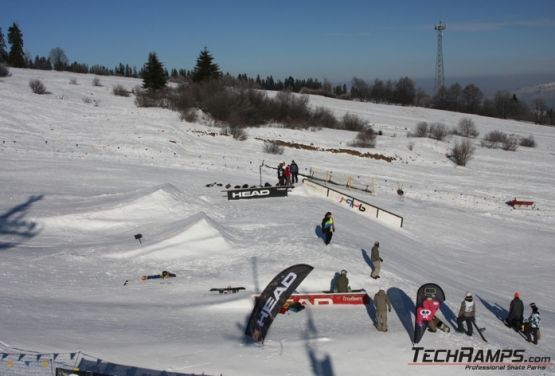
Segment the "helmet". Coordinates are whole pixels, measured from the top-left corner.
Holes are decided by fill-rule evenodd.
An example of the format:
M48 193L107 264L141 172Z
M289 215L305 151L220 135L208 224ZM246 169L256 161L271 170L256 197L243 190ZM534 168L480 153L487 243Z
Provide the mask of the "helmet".
M342 271L341 269L341 274L347 274L347 270L343 269Z
M470 292L466 292L465 297L468 297L466 298L470 297L471 298L472 297L472 293Z
M379 241L375 241L374 245L379 246Z

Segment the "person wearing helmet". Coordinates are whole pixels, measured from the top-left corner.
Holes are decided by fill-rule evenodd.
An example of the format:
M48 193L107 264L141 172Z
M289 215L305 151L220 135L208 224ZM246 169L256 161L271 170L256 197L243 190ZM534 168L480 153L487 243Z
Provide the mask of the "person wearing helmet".
M337 279L336 284L336 292L343 293L349 292L350 288L349 287L349 280L347 277L347 271L343 269Z
M541 319L538 309L535 303L531 303L529 307L533 310L526 323L524 333L526 336L527 341L537 345L540 335L539 328L540 328L539 324Z
M466 334L472 337L473 331L473 323L475 319L475 303L472 294L469 292L467 292L463 301L462 301L457 320L458 327L457 328L457 332L464 332L463 326L463 322L466 322L467 329Z
M505 320L505 324L510 327L514 328L516 330L520 330L523 322L523 318L524 306L523 302L520 298L519 292L514 292L514 299L511 301L508 315Z
M383 260L380 256L379 246L379 242L377 240L371 250L371 260L373 264L374 268L374 269L371 274L372 278L376 279L380 278L381 266L381 262L382 264Z

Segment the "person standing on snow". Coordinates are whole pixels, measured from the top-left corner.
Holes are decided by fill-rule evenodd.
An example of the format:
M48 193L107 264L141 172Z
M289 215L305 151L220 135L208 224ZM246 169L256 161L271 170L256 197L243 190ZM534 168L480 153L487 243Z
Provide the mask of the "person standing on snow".
M475 302L473 301L473 297L471 293L467 291L465 298L461 304L461 305L457 319L458 328L457 326L457 332L464 332L463 326L463 322L466 322L467 329L466 334L472 337L473 331L473 323L475 319Z
M538 309L535 303L531 303L530 305L532 312L527 321L526 325L525 334L528 342L532 341L532 343L537 345L538 341L540 337L539 328L540 328L539 324L541 319Z
M287 165L284 170L284 176L286 185L289 186L291 185L291 176L290 167L291 166Z
M514 292L514 298L511 302L509 312L507 317L505 320L506 325L520 331L523 321L524 306L522 301L518 292Z
M340 274L336 281L336 287L334 292L345 293L350 291L349 284L349 280L347 277L347 272L344 268Z
M380 256L379 247L379 243L380 242L376 241L373 246L371 252L371 260L374 266L374 270L372 271L371 276L372 278L376 279L380 278L381 266L381 262L383 262L383 260Z
M326 245L328 245L332 239L333 233L335 230L333 217L331 212L327 212L324 217L322 221L321 227L324 235L324 241Z
M388 297L386 293L382 288L374 295L374 303L376 308L377 324L377 330L385 332L388 331L387 322L387 311L391 312L391 305L389 301Z
M277 170L278 184L279 186L283 186L285 182L284 169L283 167L284 163L280 163L278 166Z
M298 166L294 160L293 159L290 165L290 169L292 181L292 183L298 183Z

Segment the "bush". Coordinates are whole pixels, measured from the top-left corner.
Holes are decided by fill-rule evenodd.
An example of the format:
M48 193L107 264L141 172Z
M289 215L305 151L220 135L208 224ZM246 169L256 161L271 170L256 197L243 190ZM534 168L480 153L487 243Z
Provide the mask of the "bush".
M524 137L520 139L519 145L525 147L536 147L536 143L532 135L528 136L530 137L524 138Z
M158 107L167 108L171 107L170 104L170 96L168 91L163 89L155 91L145 90L139 89L135 89L135 104L139 107Z
M96 78L93 78L92 83L93 86L100 87L102 86L100 79L98 77L94 77Z
M488 148L498 148L508 137L506 134L500 131L494 130L496 131L492 131L485 135L481 142L481 145Z
M323 107L317 107L312 115L312 121L315 126L323 127L328 128L337 128L339 124L338 120L336 119L331 110Z
M362 130L358 132L356 137L355 139L350 145L355 147L368 148L374 148L376 144L376 134L372 128L371 127Z
M414 133L409 133L409 136L418 137L428 137L429 130L429 126L427 122L419 122L416 127L416 129Z
M77 79L75 78L71 78L69 82L71 85L77 85L78 83L77 84Z
M459 122L457 127L454 133L460 136L465 137L472 138L476 138L479 134L474 123L471 119L467 118L462 118Z
M508 151L516 151L518 147L518 138L512 135L510 136L509 136L502 142L501 147L503 150Z
M230 127L229 128L229 132L233 138L237 140L242 141L246 140L248 138L247 134L244 129L238 126L232 126Z
M351 131L363 131L368 126L368 122L365 121L361 119L357 116L352 114L346 113L343 117L342 122L344 130L345 129Z
M459 166L465 166L472 157L475 151L475 148L470 140L466 139L460 142L456 142L451 151L448 157Z
M434 124L430 125L429 132L429 137L436 140L442 141L449 134L445 125L441 123L432 123Z
M37 79L34 79L29 81L29 85L33 93L41 95L47 93L47 91L44 85L41 81Z
M9 76L9 71L8 67L3 64L0 64L0 77L5 77Z
M284 150L284 148L273 142L266 141L265 143L264 141L263 151L266 153L272 154L279 155L283 154Z
M130 92L123 86L121 85L117 85L113 87L113 94L117 96L129 97L130 96Z

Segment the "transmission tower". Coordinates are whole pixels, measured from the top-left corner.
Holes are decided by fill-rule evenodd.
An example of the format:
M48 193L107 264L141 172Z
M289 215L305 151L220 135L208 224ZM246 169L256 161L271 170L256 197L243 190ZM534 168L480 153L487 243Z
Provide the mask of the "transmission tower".
M435 73L435 83L434 92L437 93L440 88L444 86L444 66L443 61L442 42L442 38L443 32L446 28L446 25L440 21L439 24L435 25L435 29L437 32L437 51Z

